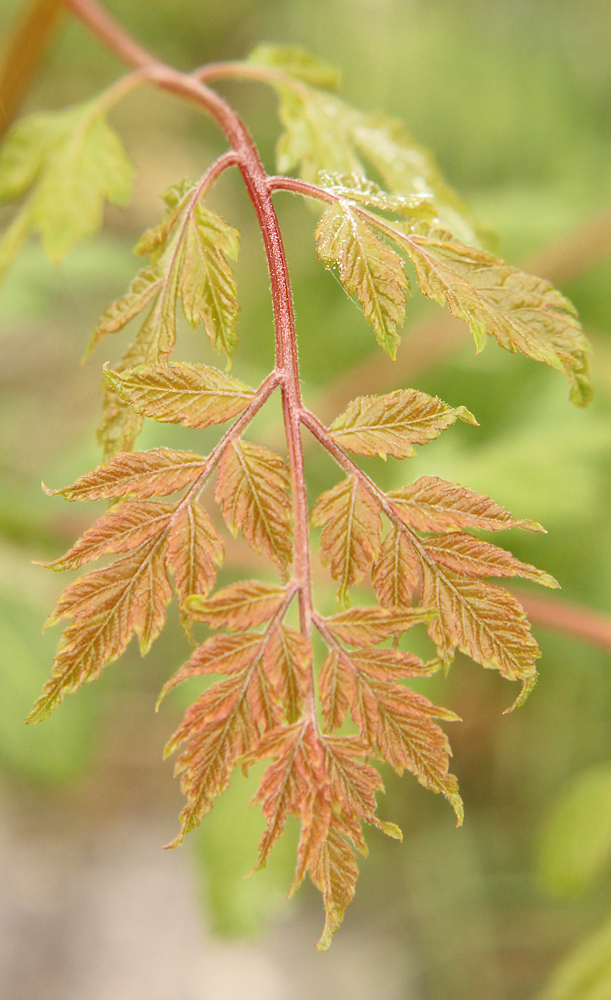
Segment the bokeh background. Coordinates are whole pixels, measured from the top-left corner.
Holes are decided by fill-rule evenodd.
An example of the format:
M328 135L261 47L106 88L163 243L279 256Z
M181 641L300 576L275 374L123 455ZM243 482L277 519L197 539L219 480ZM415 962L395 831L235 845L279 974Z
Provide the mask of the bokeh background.
M27 247L0 295L0 636L0 994L6 1000L229 1000L246 994L253 1000L366 1000L607 1000L611 995L611 667L609 651L553 630L535 627L543 651L540 685L520 712L501 716L514 692L496 676L460 659L447 679L427 681L426 694L464 717L450 734L466 806L466 824L457 831L446 803L388 772L382 813L405 829L402 846L372 834L355 901L328 955L315 953L321 903L307 887L287 903L294 844L289 834L267 872L243 880L255 858L261 818L245 809L253 787L241 776L181 852L160 851L175 834L180 795L161 749L193 690L172 696L157 717L153 710L158 688L189 652L175 619L143 662L133 649L95 685L68 699L54 718L31 731L22 723L49 670L58 634L40 629L62 581L29 563L55 557L92 521L93 511L44 497L38 484L64 485L99 461L95 441L101 361L115 359L120 348L105 345L84 368L78 363L100 311L126 288L138 265L130 250L141 230L160 216L159 192L186 175L199 176L224 145L211 123L166 95L142 88L112 114L137 169L135 196L127 211L108 211L106 232L54 267L33 240ZM294 286L305 396L327 418L340 412L350 395L410 384L474 411L481 426L453 428L406 466L392 461L375 473L390 488L425 472L460 481L547 527L549 534L509 540L514 553L559 577L565 597L604 613L611 605L611 221L611 18L607 0L231 0L112 0L107 6L152 50L185 70L210 60L240 58L261 41L304 45L343 70L342 96L361 109L396 114L436 155L446 176L497 235L499 253L515 264L534 259L574 301L592 341L595 402L587 411L574 410L559 374L490 345L477 359L468 333L435 343L435 307L414 297L404 333L405 348L396 367L380 364L371 330L314 255L314 213L287 195L277 196ZM235 376L254 384L268 369L273 350L268 280L253 215L235 177L225 177L214 194L214 206L244 234L238 274L242 308ZM123 69L81 26L66 17L27 99L25 111L59 107L97 93ZM261 86L232 83L221 88L243 113L271 170L277 129L274 95ZM148 426L140 447L164 443L198 449L190 432ZM332 465L313 451L307 457L313 497L334 482ZM177 356L215 363L203 338L183 329ZM0 0L0 44L7 41L24 2ZM276 441L273 411L258 422L261 435Z

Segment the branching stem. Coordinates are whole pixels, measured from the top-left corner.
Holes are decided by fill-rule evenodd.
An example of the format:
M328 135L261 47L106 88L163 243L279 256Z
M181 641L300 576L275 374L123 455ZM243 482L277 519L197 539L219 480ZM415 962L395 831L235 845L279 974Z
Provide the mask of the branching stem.
M282 384L283 412L291 472L295 537L295 578L299 586L301 626L305 638L309 641L311 633L312 600L309 540L304 466L300 427L302 407L293 305L286 257L278 221L272 202L268 178L250 134L237 114L222 98L191 75L182 73L164 64L129 36L120 25L92 0L65 0L66 4L80 20L118 56L142 72L144 78L195 103L216 121L224 133L233 150L232 159L238 166L257 216L264 242L271 282L276 336L276 365L273 377ZM313 722L316 718L313 675L306 709ZM243 427L248 424L247 410L244 415ZM239 420L230 433L234 436L236 426L243 425Z

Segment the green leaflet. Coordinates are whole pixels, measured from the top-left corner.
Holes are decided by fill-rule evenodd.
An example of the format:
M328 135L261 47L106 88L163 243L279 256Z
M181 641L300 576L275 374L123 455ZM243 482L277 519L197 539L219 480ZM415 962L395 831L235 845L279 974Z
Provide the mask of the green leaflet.
M502 348L514 353L518 351L565 373L569 381L571 402L586 407L593 398L586 358L591 346L581 327L573 304L546 280L520 271L487 251L458 241L453 234L441 228L434 214L438 207L426 199L392 196L360 175L336 175L324 171L321 177L324 187L338 199L324 214L317 229L318 255L328 267L338 266L342 282L349 294L355 294L382 347L394 358L399 339L396 329L405 319L405 292L409 293L409 283L400 257L373 232L392 240L411 260L421 293L442 305L447 304L453 315L469 323L478 351L486 345L486 336L494 336ZM403 219L390 221L369 209L401 214Z
M91 340L89 352L107 335L119 332L132 320L143 314L144 318L134 342L117 367L118 373L143 365L154 365L167 359L174 347L176 336L176 313L178 298L188 322L195 328L202 322L214 349L231 360L237 344L236 326L239 309L236 284L230 261L237 259L240 233L198 202L204 191L202 183L186 179L163 194L168 211L161 222L144 233L134 249L140 256L150 255L150 264L139 272L125 295L113 303L103 314ZM143 423L118 396L114 387L107 385L104 390L104 413L98 436L107 457L121 450L131 450Z
M539 867L540 876L547 890L553 895L560 898L572 896L590 889L602 875L611 858L611 765L607 761L578 775L557 803L543 830L540 848Z
M332 95L315 87L336 87L336 79L329 74L328 67L319 63L302 50L280 47L265 46L254 50L247 61L285 72L286 83L270 75L269 81L280 97L279 116L285 130L277 145L277 169L282 174L297 169L304 180L318 184L321 171L368 176L374 170L389 191L409 196L413 195L434 200L439 221L465 243L476 244L490 236L475 224L471 214L459 197L444 181L432 156L412 139L400 121L386 116L364 114Z
M611 920L607 920L600 929L576 947L555 971L547 987L537 995L536 1000L604 1000L611 995Z
M249 55L247 61L252 64L274 70L279 70L291 77L322 89L335 90L341 85L341 74L335 68L319 59L303 48L296 46L277 46L269 44L259 44Z
M591 347L579 323L574 305L546 280L523 272L486 251L459 243L448 233L426 223L387 223L364 211L368 219L399 245L413 263L421 293L441 304L447 304L452 314L468 323L479 351L485 346L487 336L494 336L502 348L514 353L518 350L531 358L564 372L569 380L571 401L580 406L587 406L592 397L592 388L588 378L587 355Z
M102 225L105 200L121 206L130 198L133 169L117 135L106 123L101 103L97 101L77 106L64 112L36 115L16 124L9 133L0 153L0 200L10 201L29 195L0 245L0 276L12 262L28 232L40 232L45 252L52 261L59 261L81 240L95 233Z
M367 322L374 327L375 336L381 347L394 359L400 338L396 329L403 324L405 317L406 293L409 293L409 282L401 259L396 252L379 239L368 224L354 212L350 203L343 200L326 210L316 230L318 256L328 268L338 267L340 279L349 295L355 295L362 308Z

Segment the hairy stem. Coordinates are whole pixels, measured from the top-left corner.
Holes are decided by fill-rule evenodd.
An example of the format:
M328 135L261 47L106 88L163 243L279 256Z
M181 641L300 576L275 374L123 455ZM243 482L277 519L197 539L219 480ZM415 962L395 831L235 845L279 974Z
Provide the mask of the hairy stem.
M309 540L303 452L300 431L300 416L302 409L293 307L288 268L278 220L272 202L267 176L251 136L237 114L222 98L191 75L184 74L166 65L133 40L120 25L92 0L65 0L68 7L103 41L121 58L143 72L146 78L162 88L193 101L217 122L231 146L257 216L264 242L271 282L276 336L276 360L275 377L282 381L283 410L292 481L293 508L295 527L295 576L300 588L301 628L306 639L310 640L312 606ZM306 709L312 720L316 720L313 676Z

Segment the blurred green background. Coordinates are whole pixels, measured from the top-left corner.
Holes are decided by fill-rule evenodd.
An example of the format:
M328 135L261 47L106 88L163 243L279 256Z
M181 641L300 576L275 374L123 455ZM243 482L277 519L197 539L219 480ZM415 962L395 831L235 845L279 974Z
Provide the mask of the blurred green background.
M450 732L466 807L466 825L456 832L449 808L415 783L388 773L381 814L404 827L402 846L372 834L356 897L326 968L312 949L311 911L320 917L314 894L285 903L294 844L282 844L271 871L243 881L255 858L260 818L244 811L253 788L240 778L188 846L207 926L227 935L258 935L264 949L290 920L303 983L284 996L304 997L333 969L350 968L357 945L369 932L380 945L369 952L372 973L380 976L377 999L452 1000L608 1000L611 995L611 728L610 653L537 627L543 653L540 683L523 710L501 717L514 693L500 679L462 660L447 679L429 681L423 691L465 719ZM124 290L138 266L130 250L141 230L160 216L159 192L185 175L198 176L225 146L210 122L166 95L143 89L130 95L111 116L137 168L135 196L127 211L109 210L105 232L57 266L47 263L36 241L28 245L0 294L1 401L0 486L0 805L7 823L50 825L70 842L85 822L102 829L111 817L156 815L170 840L180 799L159 753L190 693L173 696L157 718L152 712L157 690L189 651L174 620L143 663L133 650L94 687L70 698L53 719L32 731L21 724L50 668L57 634L40 635L41 624L63 581L29 563L58 555L93 519L93 511L43 497L39 481L63 486L99 461L95 441L101 361L115 360L124 344L103 346L84 369L78 363L100 311ZM611 19L608 0L311 0L115 0L107 5L145 45L185 70L211 60L240 58L261 41L303 45L342 69L342 97L359 108L399 115L417 139L434 151L447 178L498 234L498 253L517 264L609 210L611 199ZM406 466L396 462L371 464L388 489L424 473L440 475L492 496L516 515L542 521L549 534L509 540L514 554L555 574L568 598L604 612L611 605L611 259L600 257L561 287L575 303L592 342L595 401L586 412L571 408L559 374L490 345L477 359L466 329L463 347L409 375L409 354L388 389L410 384L474 411L481 427L455 427ZM334 387L357 362L377 357L374 339L361 315L315 258L312 211L287 195L277 196L293 280L305 397L333 416L346 404ZM244 236L237 273L242 307L239 346L232 374L253 384L269 370L273 349L268 280L253 214L235 175L219 183L211 202ZM65 18L23 111L60 107L95 94L123 70L79 25ZM277 130L274 93L259 85L222 84L251 127L270 171ZM199 449L192 432L146 426L140 448L162 443ZM312 498L334 482L334 468L312 450L308 463ZM215 362L203 338L182 328L177 357ZM410 303L405 339L436 310L416 296ZM7 39L23 2L0 0L0 39ZM278 442L274 408L257 422L263 439ZM336 970L333 997L360 996ZM9 984L6 998L40 995Z

